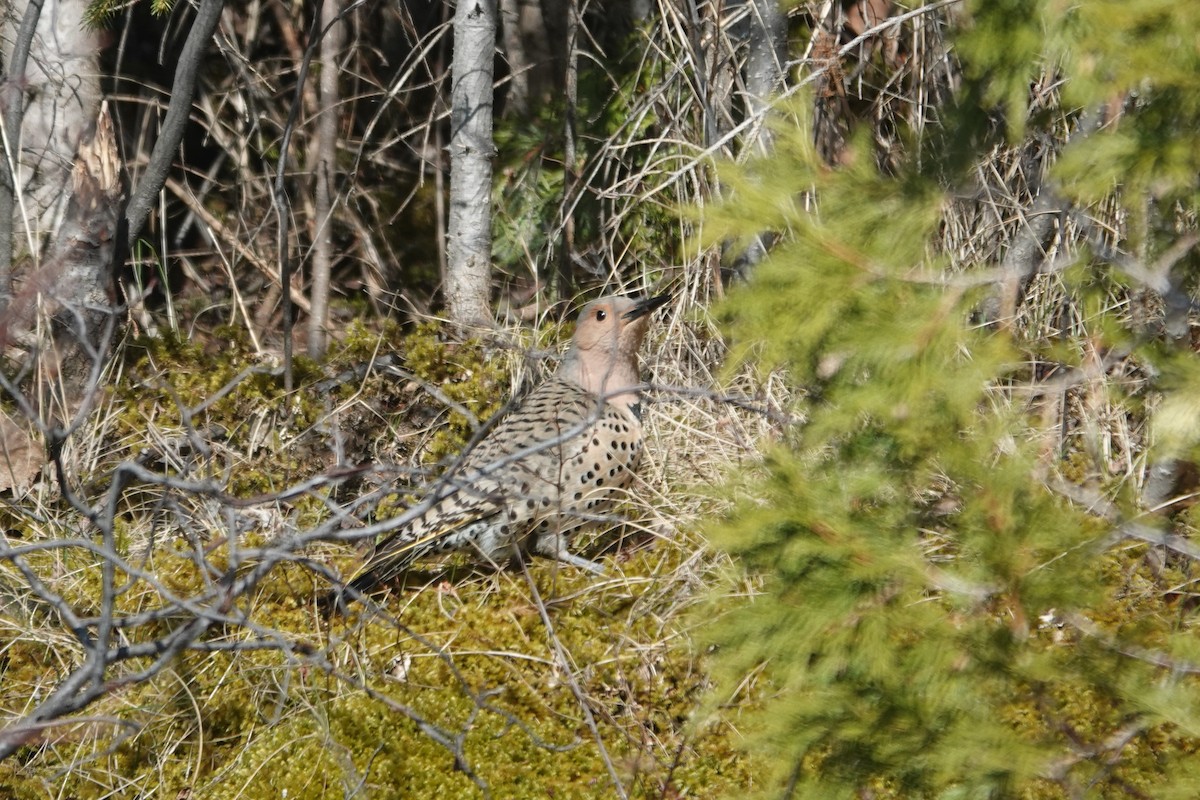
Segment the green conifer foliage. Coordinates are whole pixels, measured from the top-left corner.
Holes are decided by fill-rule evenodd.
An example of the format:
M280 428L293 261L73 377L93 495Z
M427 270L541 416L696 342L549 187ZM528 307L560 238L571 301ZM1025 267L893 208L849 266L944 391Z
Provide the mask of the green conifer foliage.
M775 768L757 788L761 796L819 798L1200 797L1197 614L1177 593L1191 594L1199 573L1188 519L1151 515L1138 505L1136 472L1096 469L1102 459L1063 431L1097 425L1083 403L1066 423L1033 399L1043 378L1029 365L1053 363L1069 374L1098 376L1103 402L1156 436L1130 457L1143 466L1149 452L1196 458L1200 366L1192 348L1128 311L1134 288L1192 287L1195 258L1168 262L1157 287L1138 270L1188 246L1195 224L1200 122L1200 7L1180 2L1064 3L1046 1L971 3L956 44L965 69L960 102L937 136L950 147L926 148L896 175L878 175L866 140L836 169L819 163L802 110L777 126L777 151L765 161L723 171L732 199L705 216L705 233L720 241L747 237L769 227L782 233L782 243L726 305L735 363L785 370L803 391L798 424L746 481L750 495L712 535L762 581L762 592L709 628L726 690L764 664L763 694L741 722L748 744ZM960 207L951 196L971 179L954 161L969 149L977 162L994 146L1051 135L1127 91L1132 93L1117 129L1071 139L1048 181L1049 190L1071 200L1066 216L1092 214L1101 203L1124 223L1107 245L1130 258L1095 252L1084 225L1065 246L1078 256L1060 283L1072 322L1056 339L1019 324L984 326L974 321L989 284L967 277L997 266L947 255L944 232ZM1040 74L1064 82L1055 113L1027 113L1030 81ZM1087 367L1096 353L1139 374L1125 385ZM1158 549L1144 543L1158 535L1178 537Z

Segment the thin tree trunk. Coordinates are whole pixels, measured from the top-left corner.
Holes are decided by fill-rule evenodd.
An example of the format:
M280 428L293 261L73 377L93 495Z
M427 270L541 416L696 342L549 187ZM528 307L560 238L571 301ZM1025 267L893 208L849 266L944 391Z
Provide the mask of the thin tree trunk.
M131 194L127 209L129 242L133 244L158 200L158 196L164 185L189 120L199 68L221 15L224 0L200 0L195 19L183 46L172 83L171 99L153 150L141 178Z
M567 0L567 48L564 75L566 106L564 112L564 180L561 209L562 219L562 239L559 256L557 296L564 299L571 299L573 291L573 268L575 252L575 223L573 213L574 202L579 181L577 172L576 133L578 94L578 59L577 54L579 19L578 0Z
M751 0L747 44L748 50L745 70L746 104L748 113L754 116L764 118L769 110L771 98L779 93L784 87L784 66L786 59L786 19L779 6L779 0ZM771 149L770 133L765 126L760 124L755 130L752 141L764 154Z
M520 0L499 0L502 18L501 29L505 53L509 70L509 81L505 101L505 115L523 115L528 112L530 103L530 70L531 64L521 34L521 15Z
M461 328L490 324L489 300L491 277L491 198L493 145L493 84L497 15L495 0L461 0L455 12L450 155L451 159L450 210L448 224L448 260L445 290L452 322Z
M746 104L747 114L758 119L746 141L746 146L757 149L765 156L773 149L770 132L765 123L772 97L778 94L784 87L786 52L786 19L779 6L779 0L751 0L747 34L747 56L745 68ZM737 271L745 277L764 258L774 239L772 232L762 232L753 239L738 260Z
M333 181L337 168L337 142L339 113L338 66L337 61L344 44L344 25L338 18L340 10L338 0L325 0L322 5L321 20L324 35L321 43L320 110L317 132L318 163L316 169L315 206L315 243L314 247L310 315L308 319L307 354L313 358L319 358L325 353L331 268L333 257Z
M559 82L555 73L558 67L551 53L549 37L541 0L500 0L501 32L509 73L508 85L504 105L505 115L526 115L544 103Z

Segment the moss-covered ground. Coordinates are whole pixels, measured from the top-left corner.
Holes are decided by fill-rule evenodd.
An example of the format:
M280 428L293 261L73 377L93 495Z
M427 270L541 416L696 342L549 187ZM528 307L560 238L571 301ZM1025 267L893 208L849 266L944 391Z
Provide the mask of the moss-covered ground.
M665 453L645 486L659 506L630 504L630 526L579 544L609 566L602 579L540 560L499 572L477 569L461 558L425 564L387 592L340 614L321 605L331 583L312 564L348 576L362 555L352 542L316 541L297 560L280 562L236 604L247 624L215 624L190 648L152 676L120 684L81 714L38 730L14 757L0 762L0 795L13 798L192 797L218 798L429 797L614 797L616 781L633 797L713 797L754 784L754 764L739 748L735 709L713 704L706 664L693 643L694 605L718 569L685 528L671 530L666 492L687 492L661 484ZM434 324L408 331L353 326L326 365L297 360L294 393L283 392L280 370L259 362L234 328L219 349L172 337L128 342L116 378L67 459L88 503L103 500L118 464L134 461L157 474L219 489L208 495L133 480L123 491L114 521L114 547L129 568L116 570L113 613L124 618L171 605L167 598L199 597L232 558L263 551L276 538L328 522L330 510L368 493L377 500L354 509L367 522L401 510L424 479L452 458L475 428L507 401L512 375L524 368L514 349L453 342ZM30 708L83 660L82 648L54 611L27 594L0 614L0 708L13 717ZM30 552L26 562L80 616L100 614L104 588L100 557L88 547L64 546ZM34 488L30 509L7 508L10 541L47 542L97 534L46 485ZM279 492L339 464L381 464L390 470L283 499ZM130 642L161 638L187 618L177 607L172 614L125 629ZM148 659L132 659L109 668L114 682L147 667ZM660 414L666 438L684 429L679 412L668 408ZM387 355L396 370L361 368ZM229 513L241 520L236 543L229 536Z

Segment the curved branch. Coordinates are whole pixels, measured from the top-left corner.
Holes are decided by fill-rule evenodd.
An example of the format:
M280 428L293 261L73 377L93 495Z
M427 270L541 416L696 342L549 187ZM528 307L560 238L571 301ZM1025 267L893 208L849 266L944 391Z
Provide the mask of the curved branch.
M155 198L163 187L188 121L200 62L219 20L224 0L200 0L196 18L184 44L176 69L171 94L171 98L161 131L142 177L132 194L127 208L128 240L132 246L155 204Z

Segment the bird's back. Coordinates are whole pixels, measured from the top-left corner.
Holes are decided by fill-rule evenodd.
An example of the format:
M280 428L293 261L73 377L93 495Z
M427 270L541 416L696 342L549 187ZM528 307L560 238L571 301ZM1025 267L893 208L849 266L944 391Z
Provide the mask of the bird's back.
M436 491L440 499L381 545L360 577L351 583L360 590L398 574L423 555L470 548L484 559L501 564L514 554L514 544L549 555L564 553L565 536L598 519L622 495L640 461L642 434L638 417L626 407L607 402L569 380L553 377L536 388L521 404L497 424L452 473L442 477Z

